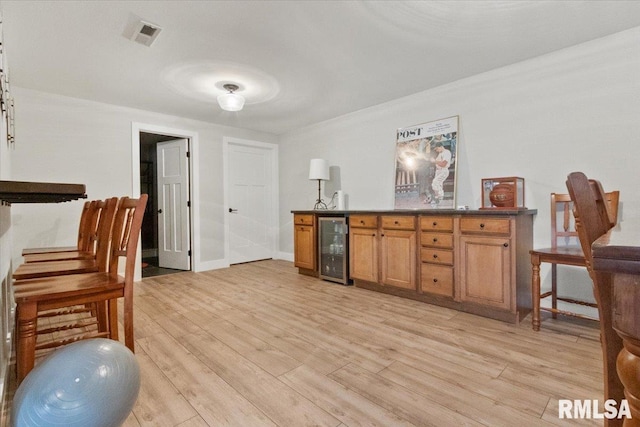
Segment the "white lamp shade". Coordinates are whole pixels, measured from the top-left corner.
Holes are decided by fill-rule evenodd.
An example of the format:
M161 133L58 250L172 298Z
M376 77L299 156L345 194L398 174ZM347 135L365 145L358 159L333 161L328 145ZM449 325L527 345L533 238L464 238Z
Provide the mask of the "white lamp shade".
M227 93L218 96L217 100L220 106L223 110L230 111L239 111L243 108L245 101L244 97L241 95L233 93Z
M327 161L323 159L310 159L309 176L309 180L329 180L330 178L329 170L329 166Z

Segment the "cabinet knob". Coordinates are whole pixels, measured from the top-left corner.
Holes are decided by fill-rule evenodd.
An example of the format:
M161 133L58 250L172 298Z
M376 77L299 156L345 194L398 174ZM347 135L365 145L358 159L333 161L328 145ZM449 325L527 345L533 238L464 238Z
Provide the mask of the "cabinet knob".
M373 232L372 237L375 237L377 235L374 233Z
M394 221L394 224L397 225L400 223L398 221Z
M363 226L365 224L364 220L360 220L360 222Z
M502 245L506 248L509 247L509 243L505 243Z
M437 254L433 254L433 258L436 259L438 258L438 255Z
M437 222L434 221L432 224L434 227L437 226Z
M485 225L486 224L482 223L479 225L482 230L485 226Z
M437 238L433 238L433 242L435 243L439 240Z
M381 237L384 237L386 235L383 233L382 232Z
M438 281L437 277L436 279L435 277L433 280L434 283L437 283Z

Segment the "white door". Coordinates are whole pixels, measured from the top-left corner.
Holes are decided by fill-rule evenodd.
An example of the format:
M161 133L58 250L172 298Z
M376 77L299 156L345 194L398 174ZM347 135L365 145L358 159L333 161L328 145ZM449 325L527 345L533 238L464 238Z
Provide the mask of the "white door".
M185 270L190 270L189 197L189 174L187 153L188 139L183 139L157 143L157 171L158 193L158 254L160 267Z
M227 156L228 178L227 184L228 198L229 247L229 260L231 264L273 258L275 250L275 228L273 224L275 217L274 185L273 181L276 173L274 169L275 149L267 144L254 146L230 142L228 146Z

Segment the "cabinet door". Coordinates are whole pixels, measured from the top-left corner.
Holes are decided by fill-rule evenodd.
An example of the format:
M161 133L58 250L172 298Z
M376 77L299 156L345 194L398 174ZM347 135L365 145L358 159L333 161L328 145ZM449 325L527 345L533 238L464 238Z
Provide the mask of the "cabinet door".
M350 274L352 279L358 279L373 282L378 282L378 243L377 230L368 228L358 228L352 227L350 231L349 251L350 257Z
M398 287L408 289L416 290L416 232L403 230L388 230L384 229L382 233L381 242L381 281L383 285Z
M512 250L509 238L503 237L469 236L460 236L460 283L462 300L504 309L512 309L511 271L512 273L511 256Z
M296 267L312 270L316 270L316 246L315 229L313 226L303 225L294 225L294 263Z

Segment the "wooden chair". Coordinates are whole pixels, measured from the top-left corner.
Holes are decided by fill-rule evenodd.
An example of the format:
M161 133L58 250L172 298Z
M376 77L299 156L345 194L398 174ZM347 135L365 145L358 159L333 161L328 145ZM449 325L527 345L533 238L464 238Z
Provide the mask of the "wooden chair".
M573 172L568 177L566 184L574 204L573 209L578 233L581 246L585 255L586 267L593 281L593 292L597 302L600 321L600 339L603 352L604 372L604 400L613 399L619 404L625 398L623 386L616 372L616 359L622 347L622 341L613 328L613 295L611 286L606 286L598 280L598 275L593 272L591 246L594 241L611 229L614 225L608 203L605 202L606 196L599 182L594 180L589 180L582 172ZM606 420L604 425L622 425L622 420Z
M55 247L31 248L24 248L21 255L25 256L35 254L54 253L76 251L84 251L88 248L92 231L95 232L97 225L97 217L95 214L97 207L97 201L86 201L83 206L79 226L77 242L77 246Z
M96 200L90 203L86 217L81 220L82 231L79 232L78 247L73 250L62 248L64 250L53 250L56 248L51 248L47 252L33 253L27 253L23 252L24 263L84 259L94 259L96 256L97 244L101 231L102 227L107 226L105 223L106 215L103 215L107 206L107 201Z
M534 249L530 251L532 267L532 299L533 303L532 320L532 327L537 332L540 327L540 311L551 312L553 319L557 318L557 314L582 318L598 321L598 319L587 315L558 308L558 301L583 306L597 308L597 304L592 302L580 300L573 298L558 296L557 285L557 265L565 265L586 267L585 258L583 251L579 244L577 231L575 229L575 221L572 214L572 200L570 194L551 193L551 248ZM540 285L540 263L551 263L551 290L541 294ZM619 191L613 191L606 194L611 216L610 220L615 224L617 220L619 197ZM541 307L541 301L551 296L551 307ZM557 220L560 215L562 222Z
M114 197L106 200L100 214L100 226L97 239L95 243L95 255L90 258L82 259L59 260L44 262L34 262L21 264L13 273L13 278L18 281L28 279L60 275L87 273L90 272L107 271L109 244L110 235L118 199Z
M118 199L114 198L103 201L98 200L85 203L85 211L81 220L78 243L82 250L54 252L52 247L50 252L35 253L24 255L25 259L32 257L44 257L54 259L90 259L97 260L98 249L104 262L98 263L98 271L107 271L108 244ZM93 304L87 304L86 306L70 307L58 310L49 310L38 313L42 327L36 331L39 336L59 333L63 331L81 328L86 329L96 327L100 324L100 316L104 317L104 307L100 308ZM41 277L46 272L52 275L73 274L94 271L94 262L83 262L81 263L54 263L38 267L40 271L34 273L34 266L22 267L18 270L18 279L13 282L14 288L20 287L25 278ZM89 255L93 258L85 258ZM62 264L65 268L59 268Z
M14 288L14 300L16 304L16 365L18 382L22 381L34 366L37 340L38 312L95 303L99 307L107 306L106 316L101 316L101 321L97 331L67 338L53 343L45 343L48 347L64 345L82 339L98 337L107 337L118 341L118 325L117 298L124 298L124 322L125 344L134 352L133 317L133 282L138 241L148 195L144 194L138 199L122 198L119 202L112 234L108 272L77 274L26 280L18 287ZM118 266L120 257L126 257L124 277L118 275Z

